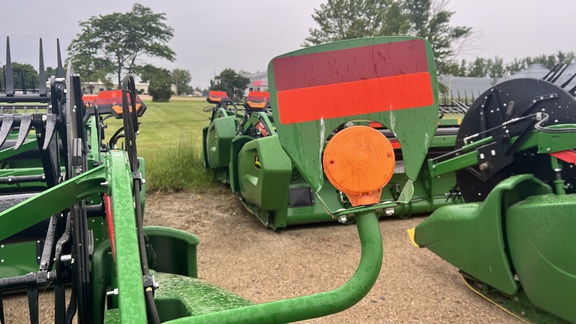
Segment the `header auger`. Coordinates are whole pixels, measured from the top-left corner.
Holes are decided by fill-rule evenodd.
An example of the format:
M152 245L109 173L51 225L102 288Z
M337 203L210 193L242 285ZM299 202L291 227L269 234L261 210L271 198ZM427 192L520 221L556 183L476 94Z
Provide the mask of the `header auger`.
M146 110L144 104L137 98L133 78L124 78L121 90L97 99L88 106L84 103L80 89L80 78L69 67L66 75L52 77L50 91L21 94L6 83L6 93L0 96L3 109L1 132L9 133L1 152L0 200L5 207L0 213L0 243L3 247L0 268L0 297L13 291L27 291L31 322L38 323L38 292L52 287L55 302L54 316L56 323L70 323L75 316L80 323L172 323L207 322L230 323L282 323L323 316L347 309L366 296L378 276L382 260L382 242L376 213L397 203L393 201L382 201L376 192L386 184L395 165L391 143L382 133L372 128L349 123L353 121L377 121L394 131L402 147L408 178L415 180L435 132L438 116L436 79L431 49L426 41L418 38L375 38L346 41L309 48L274 58L269 66L270 94L254 93L246 99L244 115L223 96L215 99L220 104L213 112L213 128L218 129L221 122L232 124L229 153L240 168L227 176L234 190L246 193L259 185L266 194L275 182L292 178L294 163L300 183L310 199L322 199L320 208L325 208L335 217L342 215L356 219L363 254L357 271L343 286L332 291L256 305L240 297L198 279L196 251L199 240L192 234L164 227L143 227L145 161L137 156L136 135L139 127L138 116ZM312 105L297 101L299 97L313 99L320 95L337 95L343 90L343 82L356 86L354 97L358 104L337 100L335 113L328 113L326 104L317 101ZM123 118L123 125L106 144L102 133L104 113ZM212 167L225 152L206 146L207 164ZM335 187L347 192L350 206L333 199ZM275 171L259 181L249 182L251 174L265 169ZM34 130L15 151L14 144L26 129ZM35 106L30 129L26 125L31 102ZM221 136L208 128L204 135L206 140ZM346 155L349 144L362 154ZM364 170L370 170L374 180L364 181ZM330 167L330 181L324 180L325 167ZM281 202L286 203L289 196L286 185ZM364 56L362 61L353 61L351 54ZM418 128L411 127L415 116L419 116ZM383 156L379 154L382 144L389 148ZM317 69L322 70L321 81L315 80ZM380 158L388 159L385 167L380 166ZM71 286L70 296L66 296L65 286ZM331 58L339 63L329 68ZM275 167L276 158L285 164ZM123 141L123 149L117 149L119 140ZM419 98L410 98L415 90ZM366 73L368 66L377 70ZM345 73L346 80L336 77Z

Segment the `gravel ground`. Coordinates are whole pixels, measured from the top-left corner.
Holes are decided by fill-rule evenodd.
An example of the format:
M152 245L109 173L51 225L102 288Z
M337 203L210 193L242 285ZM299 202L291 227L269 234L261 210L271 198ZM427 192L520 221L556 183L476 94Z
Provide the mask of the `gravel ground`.
M277 232L267 229L253 216L246 212L239 201L225 188L214 191L199 193L155 194L147 196L146 225L170 226L194 233L200 238L198 261L199 265L199 278L223 287L257 303L305 295L334 289L346 282L352 275L359 261L360 246L355 225L328 224L293 227ZM399 219L387 218L380 221L384 244L384 263L378 280L373 288L365 298L353 307L340 313L321 318L309 320L302 323L520 323L520 321L481 298L467 288L456 269L426 249L416 249L410 243L405 231L420 223L424 218ZM22 323L28 321L25 296L13 296L5 300L6 323ZM51 304L42 302L41 307L42 318L40 323L50 323ZM46 292L43 301L52 293Z
M210 194L188 193L153 195L147 202L147 222L152 225L168 225L194 233L200 238L199 255L199 277L207 281L225 288L258 303L325 291L336 288L346 282L357 268L360 254L360 245L355 225L343 225L335 223L293 227L277 232L265 228L258 219L247 212L235 196L223 189ZM419 224L424 218L399 219L389 218L380 220L384 246L384 262L379 278L370 293L355 306L338 314L307 321L307 323L521 323L517 320L469 290L455 268L426 249L415 248L409 241L406 230Z

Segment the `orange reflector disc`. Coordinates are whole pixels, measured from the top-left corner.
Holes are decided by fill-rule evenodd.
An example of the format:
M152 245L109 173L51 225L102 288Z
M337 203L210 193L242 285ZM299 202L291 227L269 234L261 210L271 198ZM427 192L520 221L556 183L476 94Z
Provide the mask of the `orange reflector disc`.
M382 188L388 183L393 174L395 166L395 158L393 146L386 137L378 131L370 127L364 126L353 126L338 132L328 143L324 152L323 161L324 170L330 182L339 190L345 193L353 206L377 204L379 202Z

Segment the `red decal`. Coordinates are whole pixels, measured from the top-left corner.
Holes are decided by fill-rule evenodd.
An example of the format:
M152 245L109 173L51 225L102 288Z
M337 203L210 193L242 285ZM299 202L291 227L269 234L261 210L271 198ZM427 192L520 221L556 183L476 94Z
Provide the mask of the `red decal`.
M97 96L93 104L99 106L110 105L115 105L113 104L122 105L122 90L107 90L105 91L101 91ZM139 96L136 96L136 102L140 103L142 102ZM127 96L129 104L131 101L130 96Z
M358 115L413 108L430 106L434 104L434 98L431 80L428 72L419 73L351 82L281 91L277 93L278 103L278 110L281 124L287 124L305 122L317 120Z
M114 261L116 260L115 245L115 236L113 215L112 206L112 202L111 197L106 194L104 194L104 202L106 217L107 226L108 230L109 237L111 244L111 248L112 254Z
M424 40L419 39L407 41L373 45L340 50L284 57L275 59L273 63L276 89L280 91L350 82L429 71Z
M567 150L566 151L554 152L556 153L551 153L549 154L565 162L569 163L576 164L576 151L572 150Z
M389 141L391 142L393 148L396 149L400 149L401 147L401 145L397 139L393 139Z

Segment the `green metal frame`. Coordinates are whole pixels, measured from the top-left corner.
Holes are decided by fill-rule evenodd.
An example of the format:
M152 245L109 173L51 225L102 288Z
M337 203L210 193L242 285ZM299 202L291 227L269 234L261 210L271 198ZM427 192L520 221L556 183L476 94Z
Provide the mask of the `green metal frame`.
M361 256L358 268L348 282L334 290L295 298L254 305L250 302L224 290L198 280L196 250L199 240L191 234L161 227L142 228L142 214L145 189L142 180L145 176L145 162L136 158L135 136L138 128L135 105L133 79L124 80L122 102L124 114L124 142L126 150L110 150L103 152L99 133L101 120L91 118L85 126L91 150L82 151L75 133L82 131L71 113L79 89L74 90L72 78L67 97L67 115L63 117L66 127L66 147L78 155L69 156L60 167L69 175L68 179L0 213L0 241L70 208L74 213L72 234L75 239L73 261L68 265L82 263L81 274L73 273L71 281L77 295L79 315L83 320L110 323L143 323L151 321L157 316L159 321L171 323L282 323L324 316L347 309L362 299L374 284L380 272L383 258L383 248L377 212L397 203L385 202L371 206L359 206L331 212L335 215L344 215L355 219L361 246ZM412 150L406 150L405 162L409 178L416 178L437 124L437 108L435 96L433 104L417 112L413 111L361 114L327 121L328 128L355 119L396 119L397 124L388 126L400 133L399 137L404 149L414 143ZM266 113L254 113L245 118L243 125L230 140L231 149L249 150L260 145L276 146L276 150L267 150L259 161L243 161L241 155L234 163L258 166L256 162L266 164L281 153L295 148L289 137L295 135L285 129L276 136L269 136L259 140L245 141L243 135L256 123L262 122L274 133L272 121ZM288 54L291 56L359 47L369 50L371 45L416 41L424 46L430 86L436 92L435 72L430 48L423 40L415 38L377 38L347 41L308 49ZM292 157L279 166L277 177L270 172L264 186L274 186L274 182L292 178L292 162L306 181L296 183L300 185L316 184L309 178L317 170L322 175L322 168L311 172L306 171L306 161ZM86 210L89 205L106 207L106 212L99 210L94 222L95 244L93 253L90 258L90 235L88 231ZM214 114L226 114L221 118L214 118L212 126L217 129L220 122L230 119L235 123L238 116L217 110ZM301 146L301 157L321 152L326 137L312 151L308 145ZM417 114L427 119L417 124L424 129L404 129L400 125L410 123ZM333 190L332 185L321 183L315 190L316 198L324 194L321 190ZM317 123L308 123L301 128L313 134L318 132ZM245 173L233 174L234 181L238 180L238 191L244 190L241 180ZM58 258L54 272L59 279L63 265ZM211 137L210 126L204 133L206 144ZM62 291L64 281L59 281L55 290ZM326 192L327 201L337 196ZM409 138L413 135L421 139L416 143ZM227 168L225 162L217 168ZM208 144L204 152L211 151ZM272 68L270 76L276 75ZM270 188L260 187L264 192ZM212 160L207 158L209 167ZM75 271L79 268L67 267Z
M456 128L458 123L453 114L438 122L437 97L433 97L435 102L429 107L381 112L362 116L358 115L344 118L326 119L321 122L309 122L298 124L297 128L291 130L290 125L284 125L267 111L250 111L233 119L232 112L214 107L210 125L203 130L204 164L212 169L220 181L230 182L231 191L238 195L246 208L266 226L274 230L298 224L335 221L339 216L345 216L345 212L337 212L351 207L345 195L334 188L316 168L313 175L305 175L312 170L311 165L317 168L319 153L331 135L329 130L351 120L356 124L367 125L373 120L383 121L397 136L403 147L412 147L408 150L396 148L396 155L401 159L398 170L382 192L381 201L390 202L375 209L379 216L395 215L403 217L430 212L444 205L462 202L455 190L455 177L453 173L432 178L426 164L415 177L421 163L413 161L425 159L421 153L417 159L411 155L422 150L413 149L425 143L432 148L446 150L454 149L456 135L431 135L439 122L444 127ZM335 52L343 49L338 43L307 49L280 56L276 59L306 56L311 53ZM354 46L361 47L418 40L416 38L398 38L372 39L357 41ZM425 64L428 68L432 91L437 92L434 64L430 58L431 50L424 46L427 55ZM303 192L310 188L309 202L293 206L289 203L292 192ZM277 136L276 127L280 131L294 134L289 140L290 148L285 151L278 139L270 139ZM298 168L289 151L307 152L303 159L308 165ZM270 133L263 138L253 132L254 126L262 122ZM272 99L276 101L274 75L272 68L269 76ZM416 121L418 127L396 127L405 124L405 120ZM325 139L317 143L318 130L323 130ZM303 105L293 110L310 110L315 108ZM276 103L271 106L277 116ZM215 112L220 110L219 118L214 118ZM231 141L233 129L237 129L235 136ZM316 151L309 154L312 144ZM330 100L330 94L324 94L326 100ZM407 190L403 195L402 190L408 183ZM210 163L211 159L220 162ZM270 181L275 185L266 185ZM233 125L232 120L238 121Z
M510 177L496 185L483 202L456 205L440 208L415 228L414 240L419 246L427 248L458 268L471 288L488 299L522 318L537 322L563 323L576 321L576 311L565 301L573 299L576 285L576 263L572 249L566 248L574 245L574 237L571 229L575 225L573 212L576 199L576 194L565 194L565 180L560 177L548 185L529 173ZM505 148L513 147L518 140L522 141L513 153L520 152L530 149L537 154L549 154L573 150L576 134L572 132L574 125L564 124L547 127L557 130L566 128L566 132L548 132L534 130L524 138L514 137L499 142ZM479 148L494 143L495 139L490 136L463 146L460 150L439 158L429 160L429 167L433 177L480 164ZM561 170L561 163L551 154L551 171Z

